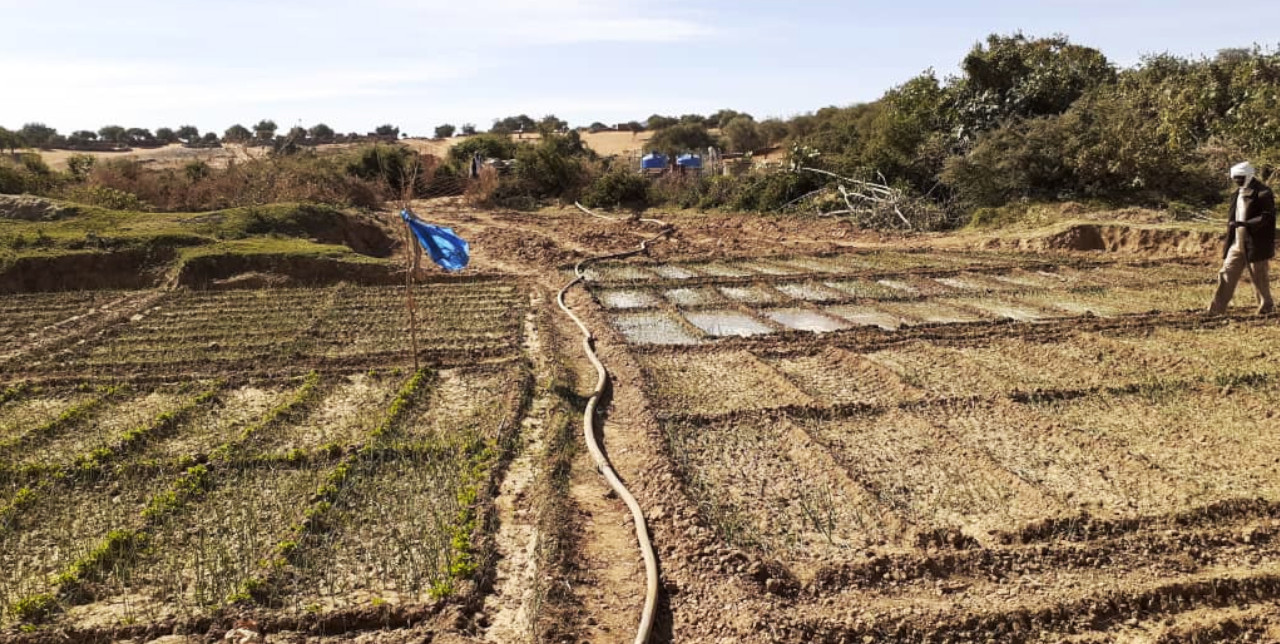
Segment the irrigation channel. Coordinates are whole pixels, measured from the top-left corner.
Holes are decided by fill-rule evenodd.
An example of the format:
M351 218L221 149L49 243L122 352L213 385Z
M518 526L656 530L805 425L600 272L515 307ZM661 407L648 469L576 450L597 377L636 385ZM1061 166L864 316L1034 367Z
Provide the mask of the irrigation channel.
M635 498L619 478L597 440L595 423L598 404L608 385L610 375L594 350L594 336L589 328L567 305L565 298L567 291L585 280L585 267L591 263L626 258L647 252L648 245L671 234L674 228L661 220L641 218L639 222L657 224L660 228L658 234L642 241L636 250L590 257L579 261L575 266L575 277L558 292L557 304L574 322L583 334L583 351L597 372L597 382L584 411L583 424L584 438L598 470L612 489L628 506L634 523L639 547L645 563L646 573L645 600L634 644L647 644L651 633L658 600L659 584L657 561L643 512ZM613 221L623 220L596 214L579 203L574 204L587 215Z

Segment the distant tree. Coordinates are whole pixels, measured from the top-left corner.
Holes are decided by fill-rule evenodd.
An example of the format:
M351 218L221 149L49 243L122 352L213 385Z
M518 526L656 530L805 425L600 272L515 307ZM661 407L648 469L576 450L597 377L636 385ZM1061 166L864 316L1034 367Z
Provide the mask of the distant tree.
M265 140L269 140L273 138L278 128L277 124L273 121L265 118L253 127L254 136L258 139Z
M127 129L117 125L107 125L98 130L99 137L104 141L120 144L125 142Z
M439 139L444 139L453 137L456 131L455 125L447 124L442 124L444 125L437 126L434 131L434 138Z
M306 140L308 137L308 130L300 126L293 126L287 134L287 138L294 141Z
M12 155L17 149L23 145L22 139L18 132L12 131L0 126L0 149L7 149Z
M679 124L678 120L672 117L664 116L657 114L652 114L646 121L646 127L650 130L658 130Z
M382 136L388 136L397 137L400 131L398 127L390 124L379 125L375 130L375 134Z
M542 120L538 122L537 127L538 131L553 132L559 132L568 129L568 122L557 117L551 114L544 116Z
M330 141L335 137L335 133L333 129L324 123L319 123L309 129L308 134L309 132L310 137L319 141Z
M470 123L466 123L461 126L461 134L464 136L472 136L477 134L477 128L475 124Z
M510 159L516 156L518 144L507 136L502 134L486 133L467 138L450 148L449 155L452 160L459 163L469 163L474 155L478 153L485 158Z
M623 125L620 129L621 129L635 133L641 132L645 130L645 126L641 122L632 120Z
M189 144L198 142L200 134L197 127L190 125L186 125L179 127L176 133L177 137L185 143Z
M213 145L219 143L219 136L214 132L210 131L205 133L201 139L201 143L209 145Z
M172 128L166 127L157 128L155 135L157 140L167 144L174 143L179 140L176 133Z
M727 141L732 152L750 152L763 147L763 138L760 134L755 121L748 115L740 115L729 121L722 129L722 134Z
M649 149L655 150L670 155L675 155L688 152L698 152L719 144L715 137L711 135L704 126L693 124L677 124L662 129L654 134L648 145Z
M780 119L772 118L757 123L757 128L764 142L764 146L772 146L782 142L788 135L788 125Z
M98 139L98 135L96 132L85 130L73 131L68 137L68 141L74 143L90 141L94 141Z
M1073 44L1064 36L1034 39L1019 33L1011 36L990 35L985 42L976 45L961 63L963 75L956 85L954 102L961 138L969 138L1012 117L1023 118L1063 113L1078 97L1091 88L1116 81L1115 70L1103 54L1095 49Z
M242 125L235 124L225 130L223 137L223 142L234 143L243 143L249 140L252 136L252 132Z
M693 124L706 126L711 125L708 121L707 117L697 114L684 114L679 119L679 123L684 124Z
M590 133L596 133L609 130L610 128L606 124L597 121L591 124L588 129Z
M18 132L23 142L29 146L39 148L47 147L53 143L58 134L56 130L41 123L26 123Z
M152 143L155 139L154 135L148 129L142 128L130 128L126 131L125 138L126 142L130 144Z
M502 134L509 134L519 132L530 132L536 130L538 123L526 114L508 117L501 119L495 119L494 124L490 130L491 133Z
M726 108L722 109L708 117L706 125L710 128L725 128L734 119L740 116L745 116L754 119L750 114Z

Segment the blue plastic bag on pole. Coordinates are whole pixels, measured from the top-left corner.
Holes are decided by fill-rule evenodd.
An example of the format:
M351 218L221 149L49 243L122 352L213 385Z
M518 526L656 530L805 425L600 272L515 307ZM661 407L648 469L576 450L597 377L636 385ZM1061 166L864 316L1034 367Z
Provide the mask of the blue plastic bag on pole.
M421 222L407 210L402 210L402 216L420 245L427 253L433 262L450 272L462 270L469 262L469 244L450 229Z

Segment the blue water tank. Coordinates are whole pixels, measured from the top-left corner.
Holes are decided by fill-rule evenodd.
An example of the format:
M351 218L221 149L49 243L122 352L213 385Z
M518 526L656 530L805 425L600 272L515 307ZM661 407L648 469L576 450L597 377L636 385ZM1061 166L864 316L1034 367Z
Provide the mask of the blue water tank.
M668 159L665 155L655 152L651 152L651 153L642 157L642 169L665 169L668 163Z
M685 154L679 156L676 161L677 165L681 167L698 169L702 169L702 159L700 156L691 154Z

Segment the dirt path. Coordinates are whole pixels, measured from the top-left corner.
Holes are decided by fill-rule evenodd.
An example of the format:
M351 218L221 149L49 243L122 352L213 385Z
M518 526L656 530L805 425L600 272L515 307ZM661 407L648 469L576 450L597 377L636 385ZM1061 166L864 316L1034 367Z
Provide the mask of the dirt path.
M538 571L537 548L539 539L536 514L537 502L528 495L537 478L537 458L545 450L545 432L554 394L546 387L549 380L548 358L536 322L539 309L546 305L546 297L536 288L531 297L530 310L525 323L525 350L533 361L538 384L533 403L521 426L519 456L511 463L496 500L499 524L496 541L499 554L494 591L485 599L485 613L492 616L485 637L485 641L511 643L532 641L533 623L533 607Z

